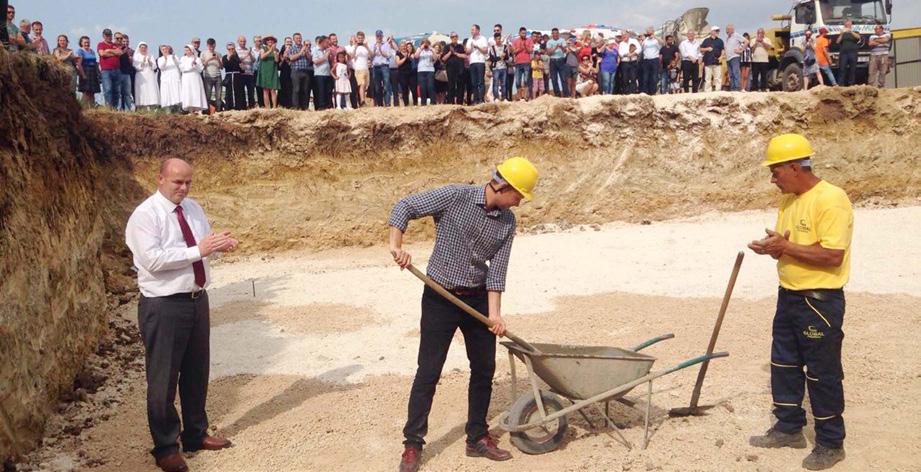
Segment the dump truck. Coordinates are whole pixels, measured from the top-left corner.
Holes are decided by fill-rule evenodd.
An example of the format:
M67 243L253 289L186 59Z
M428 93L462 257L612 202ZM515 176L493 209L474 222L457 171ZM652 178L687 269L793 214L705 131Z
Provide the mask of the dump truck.
M766 37L772 37L775 45L775 55L771 59L771 69L769 73L769 84L772 89L788 91L797 91L803 87L802 73L803 67L803 46L805 31L810 28L815 36L822 27L828 29L830 60L833 71L837 72L838 62L838 51L837 38L843 30L843 24L846 19L851 19L853 23L852 30L860 34L861 38L856 76L858 84L867 82L870 55L869 36L873 34L876 23L881 23L886 33L890 32L892 13L892 0L796 0L789 13L785 15L773 15L772 20L781 22L779 27L766 30Z

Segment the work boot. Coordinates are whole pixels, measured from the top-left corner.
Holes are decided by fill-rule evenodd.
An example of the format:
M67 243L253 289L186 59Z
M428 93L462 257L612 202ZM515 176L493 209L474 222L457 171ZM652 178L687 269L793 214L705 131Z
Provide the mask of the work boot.
M495 442L491 436L487 434L478 440L473 444L466 444L466 455L469 457L485 457L488 459L496 461L503 461L511 459L512 455L509 451L498 448Z
M755 447L764 448L776 448L789 447L797 449L804 449L807 445L806 440L801 430L795 433L784 433L772 427L763 436L752 436L749 440L749 444Z
M413 446L406 446L402 455L399 471L402 472L417 472L419 465L419 459L422 451L418 448Z
M188 471L187 465L182 456L179 452L172 452L170 453L156 458L156 465L165 472L184 472Z
M810 455L805 458L802 463L802 467L809 470L824 470L832 467L845 458L845 452L843 448L830 448L820 445L816 445L813 449Z

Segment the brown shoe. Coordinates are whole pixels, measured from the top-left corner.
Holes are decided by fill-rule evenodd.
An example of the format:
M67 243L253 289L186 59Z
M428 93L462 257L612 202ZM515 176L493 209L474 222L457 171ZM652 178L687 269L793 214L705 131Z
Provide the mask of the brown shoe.
M218 450L230 447L233 444L228 439L206 435L201 438L200 443L196 446L187 446L183 443L183 449L188 452L191 452L201 450Z
M421 450L412 446L406 446L402 455L399 470L401 472L415 472L418 470Z
M187 465L182 456L179 452L174 452L157 458L156 461L156 465L165 472L184 472L188 471Z
M493 438L489 435L485 435L474 444L467 444L466 449L466 455L469 457L485 457L488 459L495 461L503 461L511 459L512 455L509 451L498 448Z

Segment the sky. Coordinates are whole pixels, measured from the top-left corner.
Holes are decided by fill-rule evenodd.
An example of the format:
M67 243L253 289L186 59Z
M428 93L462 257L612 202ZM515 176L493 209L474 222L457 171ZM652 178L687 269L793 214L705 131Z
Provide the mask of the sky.
M421 33L459 31L463 37L469 34L470 25L477 22L485 31L495 23L504 24L506 33L515 32L520 25L532 29L548 29L552 27L574 27L595 23L622 28L641 29L651 25L658 27L693 7L710 7L708 23L722 25L733 22L739 32L753 31L760 26L771 26L770 15L789 12L793 0L760 0L756 2L733 0L620 0L581 1L573 4L565 0L510 0L506 1L408 0L385 2L378 0L278 0L267 2L254 2L250 0L161 0L142 2L135 0L10 0L17 8L17 22L23 18L42 21L49 43L60 33L68 34L73 47L81 35L88 35L94 44L101 39L101 31L106 27L129 34L133 46L143 40L151 44L170 44L178 48L195 36L205 39L212 36L220 46L242 34L251 42L251 36L271 34L281 38L297 31L309 37L336 32L344 44L348 35L360 29L370 36L377 29L399 36ZM893 0L894 28L921 26L921 0Z

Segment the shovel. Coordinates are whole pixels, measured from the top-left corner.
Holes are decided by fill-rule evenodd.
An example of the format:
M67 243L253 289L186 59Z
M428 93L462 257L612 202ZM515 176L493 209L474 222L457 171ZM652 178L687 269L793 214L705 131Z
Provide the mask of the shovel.
M713 353L717 339L728 305L744 256L744 252L740 251L737 256L722 302L716 323L713 330L707 351L707 356ZM713 407L713 405L699 406L698 403L704 379L708 368L709 360L702 362L689 407L684 407L671 409L668 414L672 417L696 416L704 414L705 411Z
M492 327L493 323L485 316L475 309L462 301L439 284L410 264L407 268L410 272L435 291L461 309L487 326ZM506 330L504 336L529 351L536 354L541 354L539 350L526 341Z

